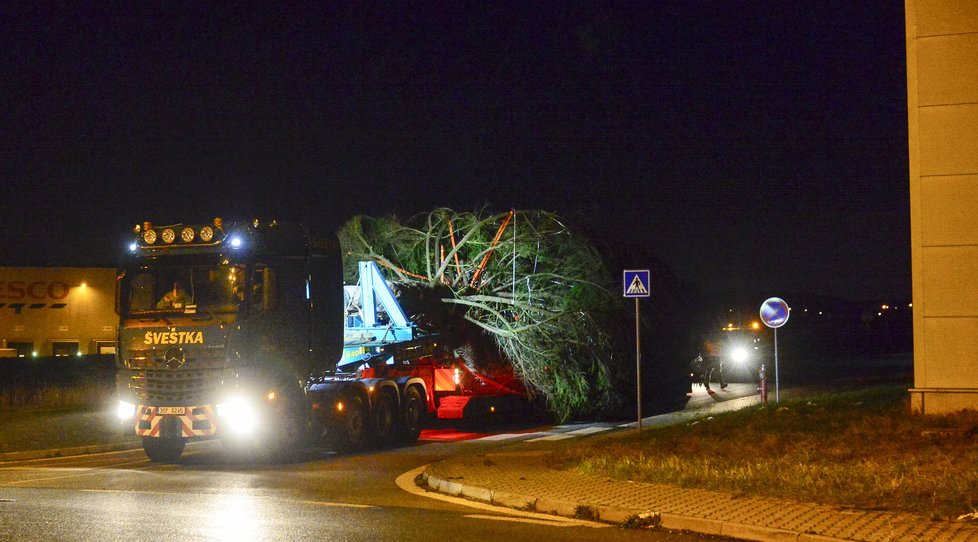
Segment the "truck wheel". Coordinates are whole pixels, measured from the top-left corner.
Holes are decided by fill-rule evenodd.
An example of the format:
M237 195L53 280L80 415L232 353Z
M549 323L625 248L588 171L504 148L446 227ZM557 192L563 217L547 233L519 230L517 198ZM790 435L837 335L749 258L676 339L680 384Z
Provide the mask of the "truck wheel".
M354 396L345 401L346 406L343 413L332 423L327 431L327 439L332 447L338 452L356 452L362 450L366 447L368 435L368 425L366 411L362 397Z
M426 415L426 405L422 398L421 392L415 387L410 387L405 393L403 400L401 435L402 441L406 443L413 443L419 438Z
M393 443L396 433L398 422L398 418L395 403L390 394L384 392L380 392L377 397L373 410L374 434L379 445L384 446L388 446Z
M164 463L174 463L180 458L185 447L186 441L182 438L165 438L143 437L142 442L144 451L151 462Z
M309 420L306 414L308 408L301 398L294 395L288 395L283 401L282 408L277 412L281 422L276 430L272 432L272 441L267 443L266 448L270 459L279 460L288 460L299 456L303 449L309 442Z

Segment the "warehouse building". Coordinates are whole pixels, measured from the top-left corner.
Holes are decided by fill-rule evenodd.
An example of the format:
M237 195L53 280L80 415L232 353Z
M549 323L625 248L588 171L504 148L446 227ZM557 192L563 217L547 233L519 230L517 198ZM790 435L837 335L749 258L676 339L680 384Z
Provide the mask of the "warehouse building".
M116 268L38 267L0 267L0 357L29 357L68 356L92 354L115 354L118 318L115 311L115 290Z
M978 229L978 105L978 3L971 0L906 0L908 112L914 347L914 386L910 391L912 411L928 414L940 414L978 407Z

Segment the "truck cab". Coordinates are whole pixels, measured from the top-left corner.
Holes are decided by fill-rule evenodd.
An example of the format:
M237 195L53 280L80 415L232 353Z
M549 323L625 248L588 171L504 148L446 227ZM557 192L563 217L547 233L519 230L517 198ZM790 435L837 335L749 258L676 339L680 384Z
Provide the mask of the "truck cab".
M317 238L299 225L258 222L226 225L220 218L206 224L138 225L118 279L117 309L120 315L117 384L120 417L128 429L141 437L146 454L154 461L173 461L180 457L188 439L219 437L227 442L269 449L292 446L308 433L309 398L305 395L308 377L332 369L342 355L343 333L341 257L336 237Z

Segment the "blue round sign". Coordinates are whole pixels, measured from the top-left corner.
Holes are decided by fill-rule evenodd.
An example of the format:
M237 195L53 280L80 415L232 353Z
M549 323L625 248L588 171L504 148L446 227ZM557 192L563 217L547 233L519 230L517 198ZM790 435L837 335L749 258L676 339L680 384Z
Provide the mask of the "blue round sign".
M771 328L777 328L782 326L788 321L790 314L790 309L784 300L776 297L772 297L764 301L760 308L760 317L764 324Z

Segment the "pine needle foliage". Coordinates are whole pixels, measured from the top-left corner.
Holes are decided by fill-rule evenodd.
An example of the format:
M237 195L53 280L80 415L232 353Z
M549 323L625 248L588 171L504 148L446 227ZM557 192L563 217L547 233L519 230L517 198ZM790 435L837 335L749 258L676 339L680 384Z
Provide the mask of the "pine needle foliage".
M613 381L621 358L613 325L623 308L601 256L590 241L571 232L558 215L544 211L462 212L441 208L403 222L394 217L355 216L338 233L344 253L346 281L356 281L356 261L371 260L379 264L391 280L451 293L440 298L447 312L461 308L461 317L479 327L511 363L516 373L531 389L543 394L556 418L563 420L613 409L619 402Z

